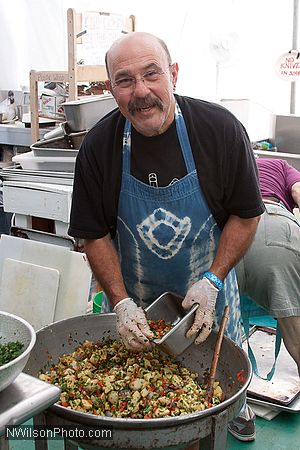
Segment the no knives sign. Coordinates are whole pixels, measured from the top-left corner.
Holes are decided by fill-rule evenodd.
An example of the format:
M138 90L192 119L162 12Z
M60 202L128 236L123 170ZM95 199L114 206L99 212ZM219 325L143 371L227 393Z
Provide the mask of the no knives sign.
M275 68L277 74L281 79L292 82L292 81L296 81L300 79L300 53L296 50L292 50L288 52L281 55L278 59L276 63Z

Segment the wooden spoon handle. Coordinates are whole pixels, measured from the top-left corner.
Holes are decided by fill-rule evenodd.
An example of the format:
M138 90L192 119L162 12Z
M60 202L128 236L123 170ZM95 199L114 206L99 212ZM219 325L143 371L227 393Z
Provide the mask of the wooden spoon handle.
M224 309L224 310L220 327L218 333L216 341L212 360L211 367L208 384L208 392L211 392L215 378L217 366L221 348L222 343L226 326L229 316L229 307L227 304Z

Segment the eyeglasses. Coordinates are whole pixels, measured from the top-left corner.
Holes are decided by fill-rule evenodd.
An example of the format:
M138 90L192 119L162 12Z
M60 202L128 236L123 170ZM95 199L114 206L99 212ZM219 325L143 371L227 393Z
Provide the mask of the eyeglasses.
M147 87L151 87L153 85L163 77L167 72L162 70L157 69L153 69L146 72L140 77L127 76L119 79L110 84L112 87L124 92L131 90L135 87L137 82L140 81L144 83ZM168 66L171 67L171 65Z

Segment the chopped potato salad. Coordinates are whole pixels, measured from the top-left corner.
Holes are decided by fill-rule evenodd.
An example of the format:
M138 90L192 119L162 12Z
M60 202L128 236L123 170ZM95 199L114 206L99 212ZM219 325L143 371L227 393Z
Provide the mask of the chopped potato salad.
M202 386L197 383L198 374L187 369L174 359L161 353L156 347L150 352L131 353L119 341L109 341L103 344L86 341L71 354L62 356L57 364L48 371L40 375L40 379L60 386L62 391L58 404L77 411L91 413L96 415L123 418L161 418L186 414L206 409L221 402L222 390L218 382L214 383L213 395L209 403L206 399L206 386Z

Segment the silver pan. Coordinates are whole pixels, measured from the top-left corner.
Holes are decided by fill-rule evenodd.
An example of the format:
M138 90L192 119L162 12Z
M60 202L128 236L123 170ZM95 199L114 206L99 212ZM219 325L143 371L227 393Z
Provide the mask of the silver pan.
M90 429L101 428L113 429L113 439L102 440L83 437L79 437L74 440L84 449L96 448L103 449L115 448L121 449L146 449L157 448L161 449L172 446L174 450L182 449L195 440L205 438L213 432L218 434L219 447L213 448L226 448L227 423L238 414L246 398L246 391L251 379L252 373L250 363L245 352L229 339L225 337L223 341L216 377L219 380L226 398L222 403L207 410L181 416L155 419L130 419L103 417L74 411L58 405L51 406L46 412L48 426L78 426ZM54 323L38 331L36 343L24 372L36 376L50 365L58 361L59 356L73 351L77 345L85 340L95 341L109 338L116 339L115 314L94 314L74 317ZM200 381L205 371L210 368L216 336L214 331L203 344L199 345L192 344L186 351L176 358L185 366L199 373ZM242 379L237 374L243 374Z

